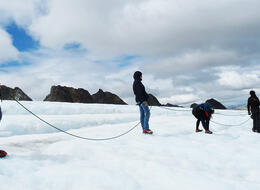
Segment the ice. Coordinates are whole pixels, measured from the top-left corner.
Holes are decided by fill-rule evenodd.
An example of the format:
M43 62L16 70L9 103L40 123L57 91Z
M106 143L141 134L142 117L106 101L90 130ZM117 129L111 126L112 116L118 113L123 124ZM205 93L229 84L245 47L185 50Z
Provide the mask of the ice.
M1 106L4 113L0 128L0 149L6 150L9 155L6 159L0 159L0 176L1 190L15 190L19 189L34 190L62 190L66 189L75 190L87 189L96 190L104 189L143 190L165 190L180 189L190 190L199 189L203 190L260 189L260 183L258 179L260 175L260 134L251 132L252 124L252 119L241 126L233 126L229 127L210 123L210 128L214 134L195 133L195 120L188 108L176 108L170 111L159 107L152 107L151 111L150 128L154 131L154 135L143 135L140 125L128 134L117 139L105 141L90 141L79 139L57 131L36 118L30 114L14 101L4 101ZM68 132L88 138L105 138L115 136L125 132L139 122L139 110L137 106L129 105L81 104L45 102L37 102L20 102L30 110L48 122ZM217 113L229 115L242 115L240 116L227 116L214 114L213 121L225 124L239 124L249 118L244 111L227 110L223 111L217 110Z

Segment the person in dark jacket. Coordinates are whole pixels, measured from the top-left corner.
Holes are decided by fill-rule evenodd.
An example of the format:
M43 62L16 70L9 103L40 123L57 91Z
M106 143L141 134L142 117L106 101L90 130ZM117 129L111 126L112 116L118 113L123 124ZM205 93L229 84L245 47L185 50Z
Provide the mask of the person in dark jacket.
M7 152L3 151L5 150L0 150L0 158L2 158L6 156L7 156ZM1 83L0 85L0 98L2 102L2 96ZM0 122L2 118L2 113L1 108L0 106Z
M0 98L2 102L2 96L1 83L0 85ZM0 107L0 122L2 118L2 116L1 105Z
M141 81L142 81L142 74L140 71L136 71L133 76L134 80L133 87L133 91L135 95L135 99L138 106L139 104L140 116L140 120L143 131L143 133L150 134L151 134L154 132L149 129L149 124L150 112L148 104L148 101L149 95L146 93L145 88Z
M260 133L260 111L259 107L260 103L258 98L255 93L255 91L251 90L250 93L250 97L248 99L247 110L248 108L248 114L252 116L251 117L253 120L253 126L252 130L253 132L257 132Z
M201 121L204 129L205 129L205 133L209 134L213 134L212 133L209 129L209 122L213 113L214 113L214 110L211 105L207 102L202 104L197 105L193 108L192 113L197 119L196 126L196 132L200 132L203 131L199 129L199 125Z

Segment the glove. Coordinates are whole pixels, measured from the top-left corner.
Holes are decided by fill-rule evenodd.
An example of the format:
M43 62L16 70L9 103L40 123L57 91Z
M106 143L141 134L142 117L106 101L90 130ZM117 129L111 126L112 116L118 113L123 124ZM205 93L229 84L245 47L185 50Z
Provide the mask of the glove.
M149 106L147 101L145 101L143 102L144 106Z

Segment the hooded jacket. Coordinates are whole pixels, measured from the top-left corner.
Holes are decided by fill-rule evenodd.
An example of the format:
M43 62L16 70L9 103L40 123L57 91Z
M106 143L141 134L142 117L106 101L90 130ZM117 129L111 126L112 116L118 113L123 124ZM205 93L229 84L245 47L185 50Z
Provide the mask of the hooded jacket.
M249 115L251 112L252 114L257 113L260 111L259 108L260 103L258 97L254 94L250 94L252 95L248 98L248 102L247 107Z
M203 126L205 130L208 130L209 128L209 121L211 117L211 116L214 112L213 108L212 107L207 101L206 103L200 104L194 107L192 112L195 117L200 120L201 120Z
M134 75L133 91L135 95L135 99L138 105L142 104L144 101L148 101L149 95L146 93L145 88L141 81L141 76L140 74Z
M210 119L211 114L215 113L214 112L214 111L211 105L207 102L205 103L203 103L198 105L194 107L193 112L203 119L207 119L208 118Z

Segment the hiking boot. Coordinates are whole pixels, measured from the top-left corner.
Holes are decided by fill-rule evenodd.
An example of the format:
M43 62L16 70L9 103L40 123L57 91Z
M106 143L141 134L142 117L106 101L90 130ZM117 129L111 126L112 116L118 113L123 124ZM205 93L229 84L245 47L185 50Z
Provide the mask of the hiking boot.
M145 134L154 134L152 133L154 132L149 129L144 129L143 132Z
M200 129L196 129L196 132L202 132L202 130Z
M213 132L209 130L206 130L205 133L210 134L214 133Z
M0 151L0 158L7 156L7 153L5 151L1 150Z

